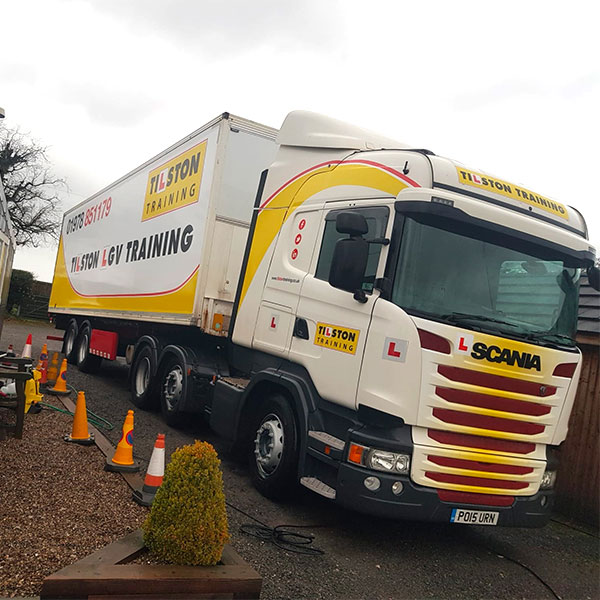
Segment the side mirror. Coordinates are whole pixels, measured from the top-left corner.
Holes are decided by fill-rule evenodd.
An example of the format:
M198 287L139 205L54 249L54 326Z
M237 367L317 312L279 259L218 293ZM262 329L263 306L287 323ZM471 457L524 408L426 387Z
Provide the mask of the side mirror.
M587 269L587 274L589 283L592 288L597 291L600 291L600 268L594 265Z
M368 242L361 238L352 237L338 240L334 249L328 280L331 286L350 292L362 291L362 284L367 264L369 248Z

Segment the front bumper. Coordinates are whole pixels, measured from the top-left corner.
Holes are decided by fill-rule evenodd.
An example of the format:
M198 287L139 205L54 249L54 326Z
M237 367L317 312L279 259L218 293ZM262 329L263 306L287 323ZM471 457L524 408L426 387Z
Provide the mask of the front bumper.
M336 491L336 501L345 507L365 513L387 518L442 522L450 523L450 517L453 509L480 510L499 512L498 525L510 527L543 527L550 518L554 502L553 490L541 491L530 497L516 497L512 505L507 507L491 506L444 502L440 500L436 489L420 486L413 483L408 476L402 476L369 470L346 463L341 463L338 472ZM364 484L365 477L376 476L381 482L380 488L375 492L368 491ZM397 481L402 481L403 490L398 496L392 493L392 484Z

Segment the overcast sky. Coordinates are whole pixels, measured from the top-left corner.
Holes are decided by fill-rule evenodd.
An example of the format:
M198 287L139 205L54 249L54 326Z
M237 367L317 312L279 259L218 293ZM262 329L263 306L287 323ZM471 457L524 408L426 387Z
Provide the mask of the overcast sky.
M598 166L600 130L600 46L594 2L520 2L300 0L4 0L0 14L0 104L6 111L5 125L27 131L48 149L55 175L66 178L70 190L62 202L65 211L225 110L277 128L291 109L312 110L345 120L478 168L580 209L588 223L591 241L600 248L600 208L594 183ZM33 271L39 279L51 281L56 249L18 250L14 267Z

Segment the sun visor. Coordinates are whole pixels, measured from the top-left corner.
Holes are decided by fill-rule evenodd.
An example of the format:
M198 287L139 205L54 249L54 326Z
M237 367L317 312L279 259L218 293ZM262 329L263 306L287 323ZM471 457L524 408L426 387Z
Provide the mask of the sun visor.
M449 159L434 156L430 157L433 170L434 188L445 189L473 197L528 215L533 218L548 222L577 234L587 239L587 229L584 219L578 211L557 201L532 191L523 186L509 182L481 171L475 171Z

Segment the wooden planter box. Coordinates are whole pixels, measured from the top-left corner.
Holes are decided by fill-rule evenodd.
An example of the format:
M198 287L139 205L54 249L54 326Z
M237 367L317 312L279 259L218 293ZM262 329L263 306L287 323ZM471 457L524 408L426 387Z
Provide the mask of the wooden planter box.
M259 598L262 585L262 577L240 557L231 546L226 546L220 564L213 567L133 564L129 562L146 552L141 530L137 530L118 541L51 575L44 580L40 596L41 600L59 599L106 599L133 600L141 598L150 599L226 599Z

